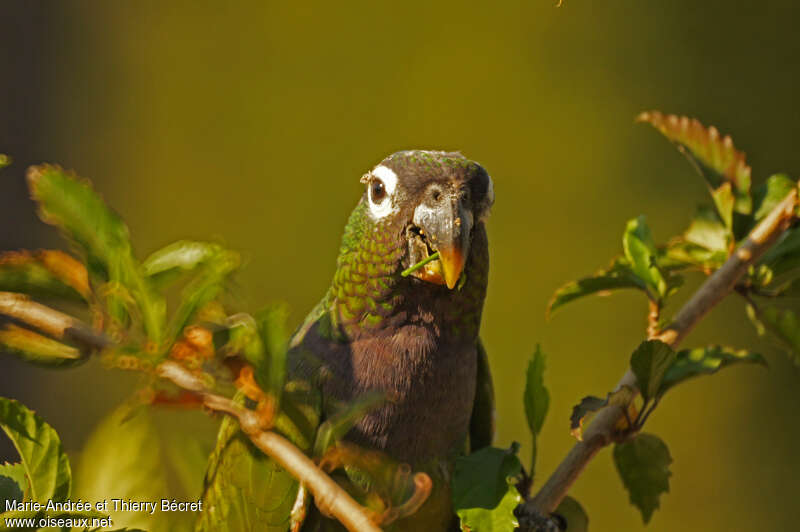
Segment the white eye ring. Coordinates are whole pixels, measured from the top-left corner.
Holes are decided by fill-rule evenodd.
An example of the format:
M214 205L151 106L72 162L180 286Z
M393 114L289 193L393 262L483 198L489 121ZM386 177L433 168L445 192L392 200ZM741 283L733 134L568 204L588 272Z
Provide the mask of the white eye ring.
M372 184L368 182L368 195L370 212L375 219L379 219L383 218L397 210L394 204L394 193L396 189L398 179L396 173L386 166L379 165L371 172L372 176L382 182L385 193L379 202L373 201Z

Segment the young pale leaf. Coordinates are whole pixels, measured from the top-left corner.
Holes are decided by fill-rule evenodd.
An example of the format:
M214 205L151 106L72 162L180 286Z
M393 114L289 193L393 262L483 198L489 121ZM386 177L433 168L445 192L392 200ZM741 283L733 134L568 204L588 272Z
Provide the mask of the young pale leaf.
M514 484L522 469L516 454L518 446L514 445L511 449L502 449L487 447L471 455L459 457L456 461L453 479L452 499L455 510L461 521L461 529L477 532L511 532L519 525L513 509L523 500Z
M746 163L744 153L736 150L730 136L721 137L719 131L713 126L706 128L698 120L672 115L665 115L657 111L640 113L636 121L649 123L674 143L706 180L713 193L728 181L731 185L732 194L735 199L734 211L743 214L749 214L753 208L750 195L751 169ZM715 196L715 203L721 204Z
M91 296L86 269L81 263L62 251L52 250L26 251L11 251L0 254L0 291L19 292L38 297L52 297L78 301L88 301Z
M713 252L720 252L726 256L729 245L732 239L732 234L729 226L727 227L722 224L718 215L711 208L704 206L700 206L684 236L685 240Z
M725 182L716 189L711 192L717 211L725 226L730 231L732 231L734 219L734 208L735 200L730 182Z
M608 269L599 271L592 276L568 283L556 291L548 304L547 315L550 316L558 308L576 299L593 294L603 295L611 290L626 288L632 288L647 291L647 284L635 274L626 260L622 258L617 258Z
M587 513L579 502L570 496L566 496L558 506L554 513L560 515L566 523L566 527L565 532L588 532L588 527L589 519Z
M127 289L139 307L145 330L150 340L159 343L162 337L166 308L163 297L159 295L145 277L133 254L127 227L119 216L109 208L87 182L81 181L56 166L43 165L30 168L27 175L29 187L33 198L39 205L39 213L42 220L58 227L85 252L89 271L99 273L113 284L118 283Z
M615 445L613 452L614 462L625 487L629 493L630 502L640 510L645 524L649 522L653 513L659 506L659 498L661 494L669 491L669 478L671 474L669 467L673 460L665 443L655 435L642 433L629 442Z
M4 348L31 363L48 367L71 367L86 361L89 356L83 356L77 348L67 345L27 329L12 324L8 324L0 329L0 347Z
M656 264L657 250L651 233L643 215L639 217L628 222L623 236L623 247L625 255L628 260L635 275L644 281L648 287L651 297L658 298L663 297L667 291L667 284Z
M657 397L667 370L674 362L677 356L674 350L668 345L658 340L648 340L641 343L632 354L630 361L631 368L636 376L639 389L643 397L646 401Z
M754 211L753 217L757 221L761 220L797 186L797 183L785 174L776 174L769 177L766 182L755 189L753 193Z
M800 320L795 312L789 309L780 309L776 307L765 307L757 314L760 321L772 334L776 336L787 349L795 364L800 365Z
M550 397L549 392L544 385L543 377L546 363L546 357L538 344L535 352L528 364L524 394L524 406L529 429L532 435L532 451L531 476L535 466L537 447L537 439L542 427L548 410Z
M727 366L738 363L758 364L766 367L767 363L762 355L744 350L735 350L730 348L718 346L711 346L707 347L679 351L671 366L665 372L658 394L663 395L666 391L688 379L703 375L710 375Z
M0 506L0 513L6 510L3 501L10 500L21 502L25 499L25 494L28 490L28 483L23 464L19 463L15 464L4 463L6 464L0 464Z
M200 266L206 263L222 251L222 247L213 243L199 241L181 240L164 247L154 252L143 262L142 266L144 273L160 286L166 286L183 274L191 272Z
M15 400L0 397L0 426L12 442L20 456L28 482L30 499L42 503L52 500L60 502L70 497L71 473L68 457L64 452L57 432L36 414Z

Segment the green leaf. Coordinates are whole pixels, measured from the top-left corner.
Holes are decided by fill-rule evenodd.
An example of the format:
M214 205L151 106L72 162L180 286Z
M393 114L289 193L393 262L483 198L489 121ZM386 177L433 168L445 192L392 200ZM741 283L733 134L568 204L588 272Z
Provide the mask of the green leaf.
M644 215L628 221L623 237L623 247L625 255L628 260L635 275L642 279L648 287L652 298L664 297L667 290L667 283L656 265L657 250L651 233L646 223Z
M568 283L557 290L550 300L547 310L548 316L560 307L574 300L591 294L604 295L611 290L626 288L632 288L647 291L646 283L635 274L625 258L619 258L614 261L609 269L599 271L592 276Z
M21 502L25 499L25 492L28 491L28 483L23 464L19 463L15 464L4 463L6 464L0 464L0 504L4 505L0 507L0 513L6 510L3 501L10 500Z
M146 333L151 341L159 343L162 339L166 308L165 302L145 277L133 254L127 227L119 216L109 208L87 182L78 180L74 175L67 174L59 167L44 165L29 168L28 181L33 199L38 202L40 218L47 223L58 226L66 235L72 239L85 254L89 270L105 277L112 285L119 284L125 288L138 305ZM122 303L116 302L114 313L118 313Z
M0 169L4 168L12 163L12 161L11 157L5 154L0 154Z
M795 364L800 365L800 321L794 311L770 306L762 309L758 314L758 317L765 328L778 338L787 349Z
M700 206L684 236L687 241L702 247L713 252L723 252L727 257L727 251L732 238L730 230L730 226L724 226L716 212L705 206Z
M796 268L800 267L800 227L790 228L765 254L760 262L769 266L773 271L774 275L780 275Z
M735 350L727 347L715 346L683 350L677 353L675 360L665 372L658 394L663 395L666 391L688 379L703 375L710 375L727 366L738 363L758 364L766 367L767 363L762 355L744 350Z
M88 301L90 297L87 272L82 264L64 252L53 250L25 251L11 251L0 254L0 291L19 292L38 297L53 297L76 301Z
M57 432L36 414L15 400L0 397L0 426L12 442L20 456L30 488L29 495L31 500L45 503L49 500L61 502L70 496L71 472L68 458L63 450Z
M735 200L730 182L725 182L716 189L711 192L712 197L718 213L725 227L731 232L733 228L734 215L734 206Z
M516 479L521 473L521 464L516 455L518 445L507 450L491 447L487 447L468 456L459 457L456 461L453 479L453 505L460 520L462 530L468 529L475 532L510 532L519 525L513 509L523 500L515 486Z
M548 410L550 398L549 392L545 386L543 379L546 363L546 357L538 344L536 350L529 362L526 375L526 382L523 399L528 426L532 436L532 456L530 472L532 477L535 467L537 448L537 439L542 427Z
M578 404L574 406L570 418L570 432L577 440L582 440L582 429L584 418L590 413L595 412L606 406L608 403L607 399L603 399L595 396L585 396Z
M185 415L171 422L167 430L159 430L150 412L144 408L131 416L128 408L122 407L103 420L90 436L81 454L81 459L76 469L74 497L92 501L114 498L129 499L140 501L159 501L163 498L193 500L199 496L202 485L202 473L208 449L197 449L205 433L186 425ZM124 527L189 532L198 515L191 512L162 512L158 508L154 514L116 510L110 504L108 510L115 526Z
M240 264L239 254L229 250L220 249L218 253L208 259L198 272L196 277L191 280L183 290L181 301L170 322L169 331L169 337L172 341L177 338L199 309L217 298L230 274L238 268Z
M791 179L785 174L776 174L769 177L766 182L755 189L753 193L754 211L753 217L757 222L765 217L797 186L797 183Z
M258 312L256 316L262 340L267 352L269 367L267 381L263 389L274 397L276 402L279 407L286 376L286 361L289 338L289 334L286 327L286 322L288 314L288 308L283 304L274 304Z
M641 343L632 354L630 364L633 371L636 376L639 389L645 401L658 397L666 371L674 362L677 356L674 350L668 345L658 340L648 340Z
M649 522L653 513L659 506L659 498L661 494L669 491L669 478L671 474L669 467L673 460L665 443L655 435L642 433L629 442L615 445L613 452L614 462L625 487L629 493L630 502L640 510L645 524Z
M181 240L170 244L154 252L143 262L142 266L144 273L160 286L166 286L183 274L192 272L212 259L222 252L223 248L216 244L207 242L186 240Z
M353 402L340 407L338 411L319 426L314 445L314 456L322 456L329 447L341 439L369 412L386 402L386 393L374 391L366 393Z
M706 180L713 194L726 183L730 183L732 194L734 198L734 211L743 214L751 214L752 202L750 195L751 169L746 163L745 154L737 150L729 136L722 137L717 129L713 126L706 128L698 120L672 115L665 115L657 111L640 113L636 121L649 123L678 146L679 151L687 157L696 169ZM720 213L726 222L727 198L719 198L715 197L715 203L722 208Z
M88 359L88 354L84 357L78 349L32 331L12 324L0 328L0 347L16 354L26 361L39 365L49 367L71 367L84 362Z
M569 496L565 496L562 501L556 509L554 513L563 517L567 526L564 532L588 532L588 527L589 519L586 512L578 501Z

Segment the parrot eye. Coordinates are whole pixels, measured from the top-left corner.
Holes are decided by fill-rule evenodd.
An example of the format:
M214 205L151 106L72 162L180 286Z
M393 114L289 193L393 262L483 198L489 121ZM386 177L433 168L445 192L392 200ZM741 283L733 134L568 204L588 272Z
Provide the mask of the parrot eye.
M382 203L386 196L386 190L383 182L379 179L374 179L370 185L370 196L372 203L378 204Z

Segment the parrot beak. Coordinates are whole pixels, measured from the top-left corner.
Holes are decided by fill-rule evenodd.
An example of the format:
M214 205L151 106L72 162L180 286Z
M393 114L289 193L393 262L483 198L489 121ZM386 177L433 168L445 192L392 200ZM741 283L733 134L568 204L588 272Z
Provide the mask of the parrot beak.
M449 289L456 287L465 267L466 260L469 255L470 238L473 221L473 215L460 198L455 197L433 206L422 204L414 212L414 222L419 229L420 235L431 250L439 252L438 264L434 263L417 277L438 284L446 284Z

